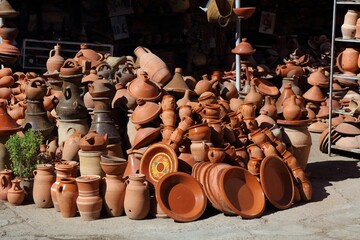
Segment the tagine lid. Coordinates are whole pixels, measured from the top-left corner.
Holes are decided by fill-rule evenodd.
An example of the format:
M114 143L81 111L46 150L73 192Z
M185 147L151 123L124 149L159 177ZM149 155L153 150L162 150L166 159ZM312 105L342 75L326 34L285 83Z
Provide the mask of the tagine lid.
M162 109L161 110L161 105L153 102L146 102L142 99L138 99L136 104L138 104L131 115L131 121L135 124L143 124L148 123L155 119L160 113Z
M13 8L7 0L2 0L0 4L0 18L13 18L19 15L19 12L13 9Z
M240 55L250 55L256 52L256 48L255 50L250 43L248 43L246 38L243 38L241 42L233 49L231 51L232 53Z

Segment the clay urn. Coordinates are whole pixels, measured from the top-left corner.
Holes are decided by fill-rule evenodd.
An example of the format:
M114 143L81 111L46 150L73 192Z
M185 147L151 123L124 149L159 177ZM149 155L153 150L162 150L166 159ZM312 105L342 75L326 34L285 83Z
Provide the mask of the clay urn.
M60 50L61 48L59 44L58 44L54 46L54 49L50 50L49 55L49 57L46 63L46 65L48 73L60 72L60 69L63 65L65 60L60 54Z
M160 86L150 80L149 76L145 73L144 72L139 74L138 74L137 78L131 81L127 87L127 89L130 95L136 99L142 99L146 101L157 101L161 96L161 90Z
M84 151L101 151L105 149L109 142L108 138L108 134L102 134L98 133L94 130L90 130L89 133L80 139L79 144L80 149Z
M22 180L17 178L12 180L11 179L12 184L11 188L8 190L7 197L7 201L12 204L15 205L20 205L24 202L25 198L25 191L21 186L20 184Z
M203 77L200 81L199 80L195 86L194 90L199 97L202 93L203 93L207 91L212 92L212 88L213 84L214 84L220 79L215 78L210 80L209 79L207 74L205 74L201 77Z
M336 62L336 64L340 71L345 75L350 76L354 76L359 68L358 63L359 56L359 52L356 49L352 48L346 48L345 50L340 53L337 57Z
M25 91L25 93L28 99L33 100L42 101L46 94L47 90L46 83L44 79L40 77L36 77L38 78L31 79L26 86Z
M290 95L290 101L283 109L283 115L285 119L286 120L291 121L300 119L302 115L302 110L300 106L296 103L296 95L292 95L291 97Z

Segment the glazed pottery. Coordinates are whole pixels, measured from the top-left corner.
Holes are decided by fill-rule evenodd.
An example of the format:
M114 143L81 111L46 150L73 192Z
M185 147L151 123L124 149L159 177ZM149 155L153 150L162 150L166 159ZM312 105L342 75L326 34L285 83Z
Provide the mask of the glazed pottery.
M11 180L13 179L13 171L11 170L5 169L1 171L0 172L0 200L7 200L7 193L10 188L11 188L12 184Z
M39 164L38 166L37 164L37 169L33 171L34 178L33 195L33 199L36 207L41 208L48 208L53 207L53 203L51 197L51 187L55 181L57 179L56 178L53 165L49 164Z
M341 52L340 53L337 57L336 62L336 64L341 72L343 72L344 75L350 76L354 76L356 72L359 68L358 63L359 53L356 49L352 48L345 48L345 50Z
M59 212L60 210L58 201L57 196L57 188L59 185L62 178L68 178L72 177L73 166L65 164L58 164L55 166L56 174L56 179L54 183L52 184L50 189L51 193L51 197L55 210Z
M49 55L49 57L46 63L46 65L48 73L52 73L56 71L60 73L60 69L64 63L65 59L61 56L60 51L61 48L59 44L58 44L54 46L54 49L50 50Z
M103 198L104 202L103 200L105 210L108 216L112 217L116 217L121 216L124 212L124 201L125 197L126 185L123 179L122 180L122 175L109 175L107 174L105 178L105 183L103 193L104 191Z
M104 151L84 151L80 149L78 152L79 157L80 169L80 174L83 175L95 175L104 176L104 173L100 165L101 157L104 153Z
M76 201L78 197L78 189L75 178L62 178L57 188L57 198L59 203L59 207L62 217L67 218L76 216L77 212L77 206Z
M77 186L78 184L79 195L76 201L79 212L82 220L88 221L93 220L99 219L100 217L103 201L102 197L99 195L100 175L85 175L76 178Z
M190 175L180 172L175 172L167 175L159 181L158 187L156 189L156 197L161 208L165 213L167 215L176 221L181 222L188 222L196 220L202 216L205 211L207 204L207 200L204 192L202 187L200 183ZM183 204L185 202L188 204Z
M11 180L12 184L11 188L8 190L7 195L7 201L12 204L15 205L20 205L24 202L25 198L25 192L23 188L21 188L20 184L22 180L18 179L15 179Z
M138 220L146 218L149 212L150 208L150 196L149 192L148 183L145 179L145 174L130 174L128 180L126 180L127 185L125 193L124 205L124 209L126 214L129 219Z

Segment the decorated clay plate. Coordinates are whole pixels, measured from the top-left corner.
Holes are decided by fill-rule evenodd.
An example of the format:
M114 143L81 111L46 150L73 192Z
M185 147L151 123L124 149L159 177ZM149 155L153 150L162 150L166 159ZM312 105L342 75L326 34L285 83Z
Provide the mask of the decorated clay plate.
M207 204L207 199L200 183L194 178L190 175L185 173L179 172L173 172L168 174L159 180L158 184L155 189L156 198L158 202L161 209L170 217L176 221L181 222L188 222L196 220L204 214Z
M168 144L162 143L155 143L150 146L144 153L141 159L140 164L140 173L144 174L149 182L156 186L159 180L165 175L173 172L177 172L178 168L178 161L176 153Z
M239 215L243 218L255 218L261 216L265 209L266 203L265 196L260 184L256 177L244 168L238 167L233 166L223 170L220 177L219 186L224 200L227 204L235 213Z
M265 194L267 198L273 206L279 209L286 209L290 207L293 201L294 197L294 185L292 176L288 169L286 165L279 157L275 156L268 156L263 159L260 168L260 177L261 185Z

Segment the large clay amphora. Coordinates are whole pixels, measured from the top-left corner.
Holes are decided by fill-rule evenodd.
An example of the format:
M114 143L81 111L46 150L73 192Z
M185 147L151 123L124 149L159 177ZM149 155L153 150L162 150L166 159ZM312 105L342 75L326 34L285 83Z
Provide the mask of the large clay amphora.
M145 174L131 174L126 182L127 184L126 192L124 202L124 207L126 215L131 219L136 220L144 219L148 215L150 208L150 197L149 192L148 183L145 179Z
M54 167L50 164L39 164L38 166L37 164L37 169L33 171L34 178L33 195L33 199L36 207L41 208L49 208L53 206L53 203L51 197L51 187L54 182L55 182L56 178L54 170Z
M11 182L12 178L12 174L13 174L12 170L5 169L0 172L0 200L7 200L7 193L10 188L11 188L12 184Z
M72 177L73 166L65 164L58 164L55 166L56 174L56 179L54 183L52 184L51 189L51 197L54 207L56 211L60 211L59 205L57 197L57 188L60 183L60 180L63 178L68 178Z
M107 215L111 217L116 217L121 216L124 212L124 202L126 186L125 182L122 179L122 175L106 175L105 179L104 196L103 194L104 201L104 205Z

